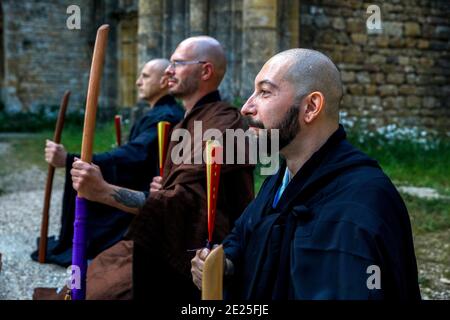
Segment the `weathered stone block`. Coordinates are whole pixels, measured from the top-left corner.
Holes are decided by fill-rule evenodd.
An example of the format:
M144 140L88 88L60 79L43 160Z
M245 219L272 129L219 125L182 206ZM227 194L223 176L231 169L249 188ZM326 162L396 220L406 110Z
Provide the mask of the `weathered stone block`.
M429 96L427 96L423 98L423 107L426 108L432 108L436 107L437 103L437 101L435 97Z
M379 88L379 92L380 96L388 96L397 95L398 91L397 86L393 85L381 85Z
M407 65L411 62L410 61L409 57L404 56L400 56L398 59L398 63L401 65Z
M400 84L404 83L405 79L405 78L404 74L388 74L387 78L387 82L389 83Z
M346 30L350 33L364 33L366 30L365 21L362 19L357 19L351 18L346 21Z
M332 22L332 27L337 30L344 30L346 25L344 19L340 17L336 18L334 18Z
M372 74L371 77L372 81L377 84L384 84L385 82L385 75L382 73L374 73L376 74Z
M377 54L373 54L368 57L368 62L372 64L382 64L386 62L386 57L383 55Z
M405 101L404 97L387 97L382 100L382 105L386 112L386 109L390 109L395 112L392 113L397 113L396 111L400 110L405 107Z
M383 29L385 33L386 34L394 37L401 38L403 35L403 24L399 22L384 22L383 25Z
M414 94L415 92L415 88L417 88L413 85L408 84L404 84L400 86L399 87L399 94L404 95Z
M383 48L387 48L389 44L389 37L388 37L384 35L381 35L376 37L376 45L379 47Z
M355 79L355 74L354 72L350 72L342 71L341 74L341 80L345 83L349 82L353 82Z
M362 95L364 93L363 86L356 84L350 84L352 85L348 85L348 90L350 94L355 95Z
M421 102L422 102L420 97L414 96L408 96L406 99L406 107L410 109L413 108L417 108L421 107Z
M359 72L356 74L356 78L358 82L359 83L366 84L371 82L368 72Z
M353 34L352 33L351 38L353 42L354 43L362 45L366 44L367 40L367 35L365 34Z
M377 86L373 84L367 84L364 86L365 92L365 94L371 96L376 95L377 91Z
M404 30L405 36L413 36L411 37L419 36L421 32L421 30L420 25L416 22L407 22L404 24L405 32Z

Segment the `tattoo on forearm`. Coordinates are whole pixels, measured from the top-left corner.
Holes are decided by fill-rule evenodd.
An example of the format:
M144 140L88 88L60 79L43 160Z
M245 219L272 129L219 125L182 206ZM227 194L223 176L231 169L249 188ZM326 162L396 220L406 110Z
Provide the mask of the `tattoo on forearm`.
M145 201L145 194L142 192L132 191L124 189L116 189L111 195L117 202L131 208L140 208L144 205Z

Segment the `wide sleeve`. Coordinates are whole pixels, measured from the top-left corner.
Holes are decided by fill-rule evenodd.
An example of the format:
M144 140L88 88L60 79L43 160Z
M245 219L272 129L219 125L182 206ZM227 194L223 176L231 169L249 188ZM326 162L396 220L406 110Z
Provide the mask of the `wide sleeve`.
M354 300L383 299L387 272L387 266L381 258L380 249L375 238L376 230L370 230L360 225L354 223L354 219L345 220L337 218L338 214L342 215L344 208L335 208L335 214L328 214L326 218L321 219L312 225L298 225L293 239L290 264L290 271L291 281L289 297L293 299L320 300ZM346 216L361 214L357 209L346 207Z
M167 190L162 190L151 193L144 206L132 222L127 236L156 256L162 256L168 263L170 268L190 279L190 261L195 254L195 249L203 247L207 237L206 209L201 205L206 202L199 186L195 183L190 184L176 184L173 189ZM193 233L197 240L192 239Z
M110 151L94 155L93 162L101 167L115 165L127 165L129 166L134 164L143 162L147 159L149 150L157 150L157 134L156 121L147 118L141 128L139 128L139 133L127 143Z

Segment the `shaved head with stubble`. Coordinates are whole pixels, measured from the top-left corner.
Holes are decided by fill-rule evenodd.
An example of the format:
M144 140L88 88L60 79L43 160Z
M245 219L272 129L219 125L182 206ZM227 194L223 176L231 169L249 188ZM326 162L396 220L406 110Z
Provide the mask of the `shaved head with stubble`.
M324 112L330 117L338 122L339 116L339 106L343 93L342 83L339 71L335 64L327 56L320 52L310 49L299 49L291 49L280 53L274 56L269 62L276 63L282 63L286 64L286 72L284 78L295 86L297 91L296 98L299 99L312 92L317 91L322 93L325 98Z
M214 75L213 79L218 87L223 78L225 74L226 70L226 59L224 50L221 44L215 39L211 37L207 36L195 36L187 39L181 42L178 47L182 47L189 51L192 59L209 62L213 65L214 69Z
M198 36L184 39L177 47L171 57L172 64L166 69L166 73L169 77L170 93L182 100L185 107L188 112L195 102L203 96L213 91L217 90L226 72L226 61L224 49L216 39L208 36ZM183 62L190 63L183 66ZM179 65L175 64L179 61Z
M297 48L284 51L270 58L264 65L255 79L255 91L242 108L241 113L246 116L250 127L255 131L259 129L277 129L279 134L279 147L283 154L295 152L303 148L305 144L311 145L318 145L338 128L339 116L339 106L343 92L340 74L336 66L326 55L314 50Z
M145 100L152 106L160 98L168 93L168 79L165 73L165 69L169 66L170 62L166 59L159 58L161 59L154 59L149 61L144 65L138 78L136 81L136 85L138 88L138 95L139 99Z

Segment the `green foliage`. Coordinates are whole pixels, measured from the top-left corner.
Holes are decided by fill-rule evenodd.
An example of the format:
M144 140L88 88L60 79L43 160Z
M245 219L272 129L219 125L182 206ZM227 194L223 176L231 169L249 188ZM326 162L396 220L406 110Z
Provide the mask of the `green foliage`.
M115 129L113 121L105 123L97 123L94 139L94 153L104 152L110 150L116 146L115 135ZM68 152L79 153L81 149L82 137L82 133L83 129L81 126L69 125L64 128L61 141L65 147ZM51 140L52 138L53 132L48 132L47 135Z
M45 130L38 133L25 134L19 138L8 139L12 146L14 157L14 161L7 166L0 167L0 175L7 173L2 170L9 171L13 168L17 168L28 167L32 165L37 165L44 170L47 166L44 157L45 140L48 139L52 140L54 134L53 130ZM113 122L109 123L98 123L96 128L94 140L94 153L104 152L110 150L115 147L115 128ZM68 152L76 153L80 153L81 149L82 133L82 127L78 125L69 124L64 127L61 142L65 147ZM2 138L1 141L8 138Z
M47 108L47 112L43 109L36 113L26 112L28 113L7 113L0 111L0 132L40 132L44 130L54 129L56 121L57 113L50 110L57 110L58 106L54 106ZM79 113L68 113L65 119L65 123L69 125L79 125L83 123L83 115Z
M450 194L450 140L443 138L433 138L433 140L420 141L416 141L412 139L388 139L381 135L374 135L371 137L365 137L361 143L358 132L349 132L349 138L350 142L364 152L378 161L386 173L396 184L432 187L438 189L440 193Z
M421 234L450 228L450 140L446 138L433 138L433 141L417 141L413 139L403 139L392 137L388 138L380 134L367 135L361 132L349 131L348 138L352 144L378 161L385 172L397 186L407 186L430 187L435 188L445 198L429 200L402 194L410 215L414 234ZM266 177L260 175L259 166L255 170L255 192L258 192L262 183ZM363 140L360 135L364 135Z
M233 101L231 103L233 106L239 109L243 106L246 101L246 100L238 96L239 97L234 97Z

